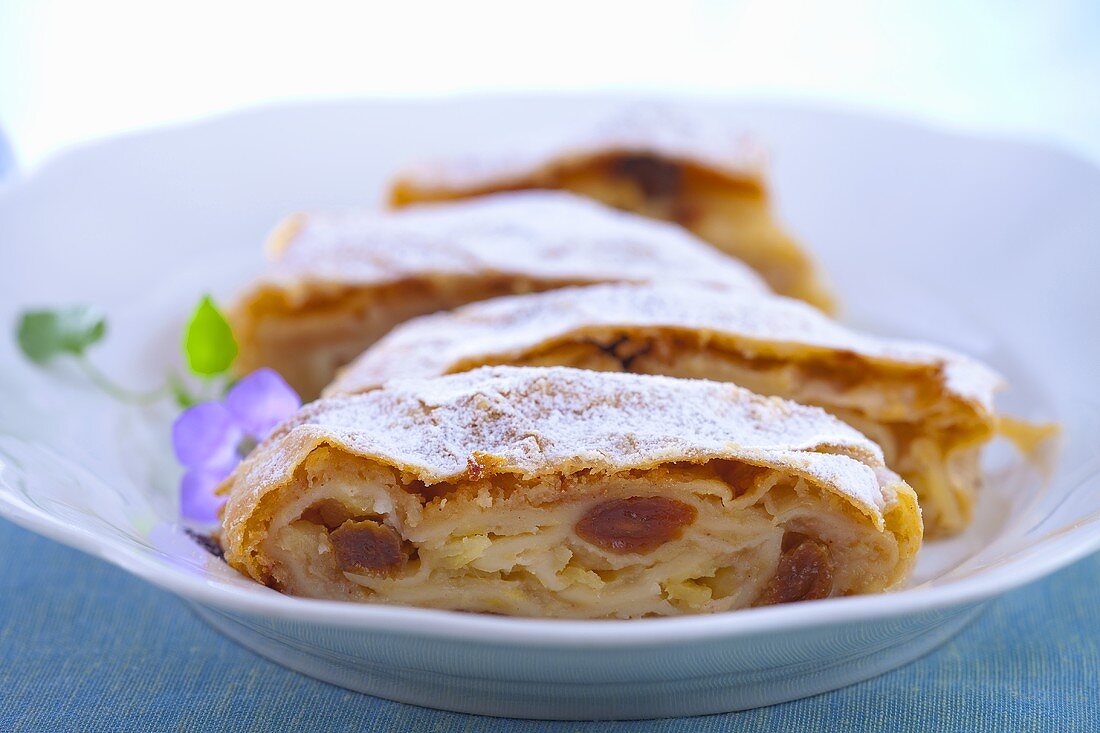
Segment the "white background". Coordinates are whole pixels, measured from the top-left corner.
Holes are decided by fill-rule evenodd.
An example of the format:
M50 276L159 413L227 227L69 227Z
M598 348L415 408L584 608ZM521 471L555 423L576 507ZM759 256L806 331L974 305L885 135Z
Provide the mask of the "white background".
M608 89L799 98L907 115L949 126L1046 139L1100 160L1100 3L1095 0L877 2L870 0L739 2L598 2L594 0L344 3L325 0L295 3L213 0L161 3L150 0L0 0L0 120L22 165L32 167L60 149L87 139L148 126L186 121L248 105L350 95L419 96L477 92Z

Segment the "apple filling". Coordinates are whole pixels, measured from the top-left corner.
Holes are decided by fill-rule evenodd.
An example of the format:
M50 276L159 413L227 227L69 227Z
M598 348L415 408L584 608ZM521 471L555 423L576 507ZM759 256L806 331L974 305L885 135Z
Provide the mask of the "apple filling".
M393 468L325 446L309 454L292 479L259 507L266 532L251 550L266 584L290 594L516 615L585 618L625 618L708 612L878 591L894 586L906 573L915 549L896 532L902 509L886 506L884 529L841 498L798 475L729 460L672 464L605 475L587 472L530 479L501 474L424 486Z
M409 319L492 297L547 290L583 282L544 280L500 276L496 277L475 277L421 278L358 288L351 286L314 287L300 290L267 290L247 301L230 316L242 348L234 369L243 374L264 366L275 369L306 400L316 397L331 380L338 370L397 325Z

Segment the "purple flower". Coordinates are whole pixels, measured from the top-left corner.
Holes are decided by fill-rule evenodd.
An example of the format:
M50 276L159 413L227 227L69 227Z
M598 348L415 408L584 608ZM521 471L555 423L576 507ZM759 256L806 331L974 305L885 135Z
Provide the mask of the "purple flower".
M225 407L245 433L258 442L264 438L277 425L296 411L302 405L299 396L282 378L277 372L266 368L255 371L240 381L229 391L224 400Z
M295 412L301 404L298 395L274 370L264 368L256 371L239 381L227 394L223 401L202 403L187 409L177 417L172 430L173 447L178 461L186 470L180 484L180 507L183 518L197 522L208 523L217 522L217 512L225 500L214 495L214 488L230 474L250 445L262 441L275 426Z

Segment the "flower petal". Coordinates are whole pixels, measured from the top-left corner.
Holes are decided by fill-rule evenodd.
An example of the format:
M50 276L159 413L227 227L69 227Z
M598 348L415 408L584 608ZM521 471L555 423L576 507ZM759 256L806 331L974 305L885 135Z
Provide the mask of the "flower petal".
M187 409L176 418L172 430L173 447L177 458L182 465L189 467L225 466L235 459L237 446L243 436L235 418L223 404L216 402L205 402Z
M274 427L294 413L302 405L299 396L278 373L271 369L265 368L255 371L242 379L226 394L225 405L245 432L258 441L263 440Z
M213 491L223 479L232 471L233 464L212 468L198 468L187 471L181 480L180 489L180 515L186 520L199 523L216 523L218 519L217 512L225 502L225 497L216 496Z

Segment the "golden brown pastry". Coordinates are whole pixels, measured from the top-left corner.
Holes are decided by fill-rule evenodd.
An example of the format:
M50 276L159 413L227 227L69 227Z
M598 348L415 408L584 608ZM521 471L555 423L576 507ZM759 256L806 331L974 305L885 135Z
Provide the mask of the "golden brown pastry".
M888 462L919 494L929 535L953 534L967 525L980 479L980 447L992 437L998 422L991 403L1001 378L975 360L935 347L855 333L795 300L671 286L606 285L568 289L531 296L500 298L410 322L397 329L344 370L326 394L367 391L394 377L431 376L468 370L485 364L550 365L731 381L757 392L821 406L881 444Z
M557 368L494 367L428 380L400 380L368 393L335 397L309 404L248 457L219 489L229 497L223 513L222 541L228 563L259 582L293 595L518 615L587 618L627 618L719 611L895 588L907 575L922 537L919 511L913 491L884 465L877 445L823 411L716 382Z
M610 119L590 133L564 138L533 138L497 154L447 159L421 164L403 171L393 180L389 196L393 205L464 198L497 191L538 188L561 189L584 195L609 205L657 219L676 222L728 254L737 257L758 271L776 292L807 301L830 313L835 304L810 256L778 223L771 207L760 151L716 118L665 109L636 110Z
M430 205L384 214L360 211L292 216L280 226L269 241L270 266L230 311L230 319L241 350L235 368L243 374L264 366L276 369L304 398L312 398L332 379L334 372L401 321L420 315L499 295L545 290L568 285L617 281L683 280L706 285L763 291L767 288L749 268L719 253L679 228L616 211L568 193L531 191L499 195L451 205Z

